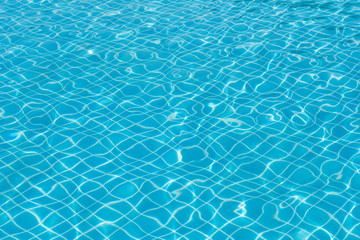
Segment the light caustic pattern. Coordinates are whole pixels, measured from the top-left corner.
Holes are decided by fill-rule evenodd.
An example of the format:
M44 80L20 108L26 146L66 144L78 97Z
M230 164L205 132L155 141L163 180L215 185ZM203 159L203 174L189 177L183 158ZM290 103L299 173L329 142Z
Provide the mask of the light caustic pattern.
M195 239L245 239L312 239L360 239L360 115L359 111L360 49L360 4L356 1L189 1L102 1L98 0L68 1L8 0L0 4L0 137L0 239Z

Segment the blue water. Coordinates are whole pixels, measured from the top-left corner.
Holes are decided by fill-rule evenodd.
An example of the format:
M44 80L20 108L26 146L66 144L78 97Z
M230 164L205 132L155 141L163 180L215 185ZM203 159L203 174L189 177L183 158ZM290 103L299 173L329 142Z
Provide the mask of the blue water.
M264 239L301 240L360 239L360 44L360 5L359 1L223 0L219 1L191 0L126 1L122 0L24 0L18 1L2 0L0 7L0 239L110 239L119 240L138 239L241 240Z

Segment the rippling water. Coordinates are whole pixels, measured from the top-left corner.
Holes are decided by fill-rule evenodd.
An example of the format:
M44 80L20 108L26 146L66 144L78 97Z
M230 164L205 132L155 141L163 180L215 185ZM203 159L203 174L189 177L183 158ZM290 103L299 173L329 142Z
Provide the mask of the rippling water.
M203 0L158 1L42 0L4 1L0 6L0 239L147 239L233 240L272 239L295 240L360 239L360 110L360 2L353 0L336 1L242 0L207 1Z

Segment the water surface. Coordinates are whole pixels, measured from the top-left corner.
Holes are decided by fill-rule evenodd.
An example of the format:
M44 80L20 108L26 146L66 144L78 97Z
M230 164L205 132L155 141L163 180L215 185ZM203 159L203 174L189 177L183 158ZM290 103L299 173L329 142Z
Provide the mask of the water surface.
M360 3L354 0L334 1L259 1L216 1L194 0L168 1L31 0L3 1L0 7L0 239L143 239L236 240L269 239L295 240L360 239L360 153L360 97Z

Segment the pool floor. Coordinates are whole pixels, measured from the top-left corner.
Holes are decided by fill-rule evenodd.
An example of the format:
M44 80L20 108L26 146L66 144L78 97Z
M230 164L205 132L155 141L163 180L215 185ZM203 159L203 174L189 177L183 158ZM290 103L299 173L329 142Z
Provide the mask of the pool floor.
M360 239L360 19L360 2L353 0L332 1L276 0L132 0L20 0L16 1L4 0L0 5L0 239L151 240L159 239L170 240L256 240L351 240Z

